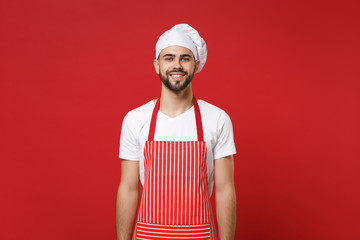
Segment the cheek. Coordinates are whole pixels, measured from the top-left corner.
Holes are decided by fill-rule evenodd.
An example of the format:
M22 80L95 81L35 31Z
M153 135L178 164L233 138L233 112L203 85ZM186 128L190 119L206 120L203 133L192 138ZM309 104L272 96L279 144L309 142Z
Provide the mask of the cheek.
M196 66L194 63L189 64L186 68L186 70L190 73L191 73L195 70Z
M165 74L169 71L171 70L170 66L169 66L166 64L162 64L160 68L159 66L159 71L163 73L164 74Z

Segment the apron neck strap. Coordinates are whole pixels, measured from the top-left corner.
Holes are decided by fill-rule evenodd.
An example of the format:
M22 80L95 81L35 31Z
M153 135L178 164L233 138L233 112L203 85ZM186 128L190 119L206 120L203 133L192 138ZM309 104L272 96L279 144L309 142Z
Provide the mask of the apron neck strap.
M198 141L202 141L204 140L203 133L202 122L200 110L196 99L197 98L193 97L193 101L195 114L196 124ZM153 111L150 124L150 128L149 132L148 141L153 141L155 132L156 124L157 117L160 105L160 99L158 99L156 103L155 107Z

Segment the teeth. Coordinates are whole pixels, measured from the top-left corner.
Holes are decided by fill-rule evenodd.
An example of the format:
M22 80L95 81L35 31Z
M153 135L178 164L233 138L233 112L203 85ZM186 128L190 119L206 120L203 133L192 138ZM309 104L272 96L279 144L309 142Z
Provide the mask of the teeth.
M181 77L183 75L171 75L174 77Z

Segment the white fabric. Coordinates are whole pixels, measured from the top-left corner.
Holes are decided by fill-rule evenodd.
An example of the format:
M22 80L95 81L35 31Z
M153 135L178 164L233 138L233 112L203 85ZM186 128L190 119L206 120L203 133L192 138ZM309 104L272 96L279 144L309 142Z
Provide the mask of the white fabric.
M167 47L172 46L180 46L185 47L189 49L193 52L195 59L200 61L200 65L198 71L196 72L200 72L204 65L206 61L207 57L207 47L204 39L200 37L199 33L193 28L187 24L177 24L169 30L162 34L159 38L156 44L156 59L157 59L161 51Z
M227 156L235 154L236 152L233 136L233 130L231 121L226 112L217 107L199 99L198 102L201 114L204 134L204 138L207 148L207 165L209 185L209 190L210 196L213 188L214 160ZM144 160L143 151L145 143L148 139L151 117L155 104L151 101L133 110L128 112L123 121L120 140L120 147L119 158L129 160L140 161L139 167L140 179L143 185L144 179ZM197 135L194 108L193 106L184 113L172 119L160 111L158 113L154 139L156 141L197 141Z

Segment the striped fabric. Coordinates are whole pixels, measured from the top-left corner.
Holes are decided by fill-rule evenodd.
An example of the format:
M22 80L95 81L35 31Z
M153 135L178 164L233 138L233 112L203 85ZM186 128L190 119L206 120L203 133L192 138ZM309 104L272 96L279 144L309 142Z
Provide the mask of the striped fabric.
M145 179L142 197L140 204L135 233L137 239L192 239L215 239L216 235L209 197L208 188L206 160L206 145L204 141L146 141L144 150L145 163ZM165 226L174 232L173 228L178 228L177 234L166 234L161 238L156 229L161 228ZM181 231L184 229L193 229L186 226L192 226L198 230L197 234L191 234L187 230ZM145 230L143 224L152 224L154 232ZM149 238L151 234L158 236L158 238ZM208 226L208 228L198 228L195 226Z
M157 114L160 107L160 100L156 103L151 120L148 141L145 142L144 153L144 160L145 176L142 196L138 211L138 215L132 240L169 239L169 240L182 239L217 240L217 233L213 218L212 210L209 197L206 159L207 153L206 144L203 140L203 134L200 110L195 97L193 99L197 130L198 141L154 141L154 137L156 125Z
M210 239L210 224L192 225L165 225L153 224L138 222L137 229L137 235L136 239L142 240L153 239L190 239L203 240Z

